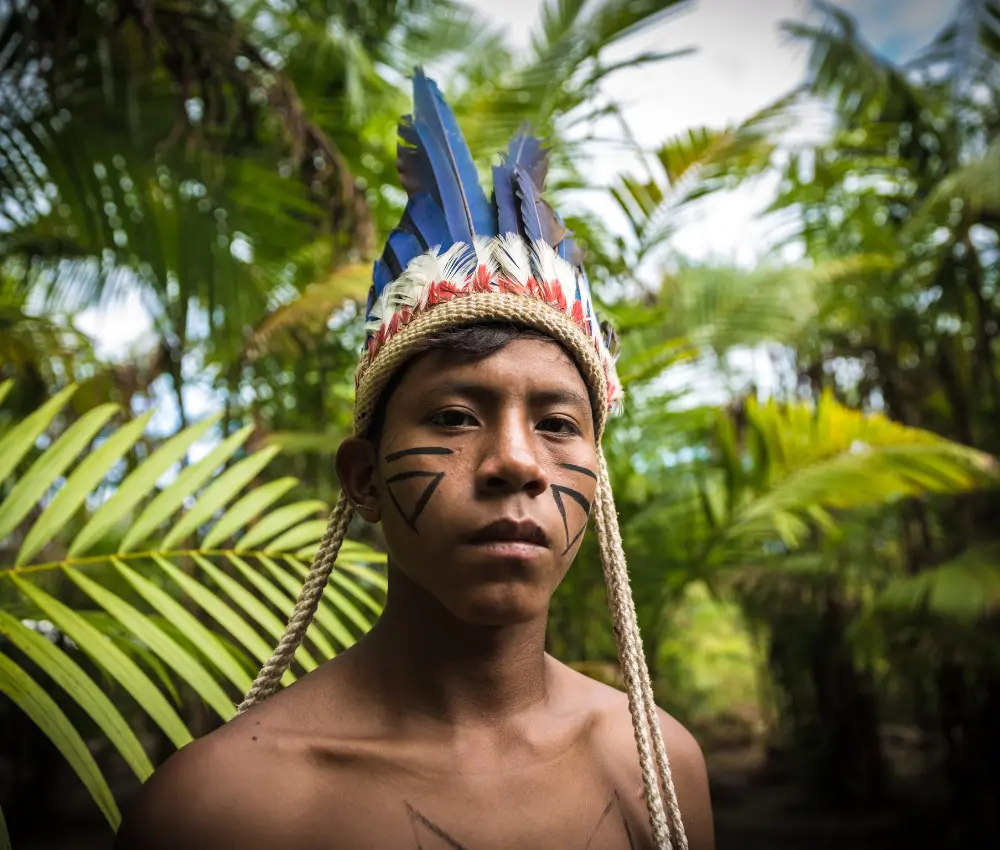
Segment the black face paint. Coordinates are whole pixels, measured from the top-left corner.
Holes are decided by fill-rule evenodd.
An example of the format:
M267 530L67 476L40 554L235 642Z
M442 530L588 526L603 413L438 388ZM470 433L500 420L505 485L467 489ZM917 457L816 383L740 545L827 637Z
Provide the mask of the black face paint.
M578 465L565 463L559 465L563 468L583 474L597 481L597 475L592 471L584 467Z
M566 536L566 547L561 554L566 554L583 534L587 525L591 504L582 494L575 490L561 485L552 484L551 488L553 496L561 515L564 525L564 529ZM586 515L583 525L574 536L570 538L568 518L565 504L563 500L563 494L567 495L581 507Z
M396 474L386 479L387 490L392 501L409 528L417 534L416 523L441 481L445 476L445 472L415 471L409 471ZM404 510L393 491L391 484L417 478L424 478L429 479L424 489L412 509L408 512ZM425 446L396 451L385 456L385 463L391 463L411 456L428 455L449 455L454 453L453 449L437 446Z
M562 485L552 484L551 488L553 496L563 521L566 538L566 547L561 554L566 554L583 534L586 529L592 504L579 492L571 488ZM562 495L568 496L580 506L586 515L582 527L570 538L569 522L565 503ZM598 476L592 471L579 465L564 463L560 467L583 474L595 480Z
M405 457L417 455L449 455L454 453L453 449L437 446L425 446L396 451L385 456L385 462L390 463L399 460Z
M416 841L417 850L430 850L430 847L442 847L448 850L467 850L464 846L450 836L440 827L414 808L409 803L405 803L406 808Z

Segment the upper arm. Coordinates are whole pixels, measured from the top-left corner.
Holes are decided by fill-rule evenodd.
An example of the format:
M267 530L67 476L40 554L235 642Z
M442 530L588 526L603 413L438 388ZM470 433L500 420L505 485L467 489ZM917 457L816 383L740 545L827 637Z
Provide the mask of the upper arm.
M690 850L715 850L714 827L707 771L701 748L689 731L662 709L658 709L662 732L667 751L674 784Z
M164 850L173 847L208 848L213 837L205 831L211 829L211 824L203 823L201 814L203 794L210 787L205 776L198 768L202 760L197 753L187 752L198 744L189 744L159 767L138 791L136 797L124 810L123 819L116 836L114 850Z
M238 753L229 752L208 739L202 739L184 747L159 767L140 789L131 805L127 807L114 844L114 850L205 850L230 846L257 847L260 835L256 830L254 813L259 810L253 798L253 791L242 778L245 774Z

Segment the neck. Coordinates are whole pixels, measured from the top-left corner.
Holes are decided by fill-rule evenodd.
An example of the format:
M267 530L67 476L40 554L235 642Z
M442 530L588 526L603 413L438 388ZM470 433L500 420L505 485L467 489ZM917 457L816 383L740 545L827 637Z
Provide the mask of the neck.
M452 725L487 726L512 718L544 701L548 694L547 667L544 647L547 611L529 622L500 626L471 624L457 619L441 603L390 563L387 602L377 624L356 646L358 669L390 706L405 706L408 714L415 711L430 720Z

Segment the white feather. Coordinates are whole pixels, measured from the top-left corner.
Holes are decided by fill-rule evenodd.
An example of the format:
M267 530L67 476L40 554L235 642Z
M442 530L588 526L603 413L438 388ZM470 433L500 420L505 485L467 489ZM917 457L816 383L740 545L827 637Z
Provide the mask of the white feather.
M520 235L513 233L508 233L495 238L492 243L494 261L499 274L525 286L531 274L531 264L527 246L524 240Z
M559 280L568 305L571 306L572 302L576 299L576 272L573 266L568 262L556 254L553 249L554 259L553 261L555 277Z
M492 247L493 240L489 237L483 236L475 236L473 246L475 252L477 267L486 267L490 272L492 277L496 270L496 264Z
M539 279L548 282L558 279L555 262L558 258L554 248L543 240L536 240L532 245L531 251L534 264Z
M469 245L460 242L455 244L442 256L443 268L440 280L445 280L452 284L458 291L467 287L469 276L475 271L477 259L474 252L469 250Z

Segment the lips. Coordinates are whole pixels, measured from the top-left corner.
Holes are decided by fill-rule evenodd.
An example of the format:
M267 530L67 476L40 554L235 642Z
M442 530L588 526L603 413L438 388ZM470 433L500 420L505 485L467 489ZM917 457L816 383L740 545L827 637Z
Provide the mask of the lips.
M483 527L470 538L471 542L476 544L519 543L542 547L548 547L548 539L543 529L536 523L530 520L517 520L504 518L491 523Z

